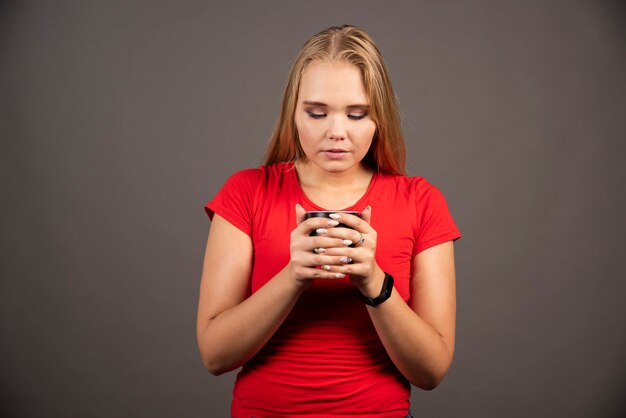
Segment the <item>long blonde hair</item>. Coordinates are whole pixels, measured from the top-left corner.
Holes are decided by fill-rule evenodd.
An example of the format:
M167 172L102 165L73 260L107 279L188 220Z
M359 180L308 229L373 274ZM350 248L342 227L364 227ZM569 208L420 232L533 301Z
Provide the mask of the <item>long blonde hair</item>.
M382 55L372 40L363 30L351 25L343 25L339 27L330 27L316 34L305 43L292 66L283 97L281 111L270 139L264 162L264 166L307 158L300 144L294 118L302 74L309 64L316 61L348 62L358 67L362 76L370 107L369 114L376 124L376 130L371 146L363 162L375 171L397 174L405 174L406 149L400 125L400 120L397 102Z

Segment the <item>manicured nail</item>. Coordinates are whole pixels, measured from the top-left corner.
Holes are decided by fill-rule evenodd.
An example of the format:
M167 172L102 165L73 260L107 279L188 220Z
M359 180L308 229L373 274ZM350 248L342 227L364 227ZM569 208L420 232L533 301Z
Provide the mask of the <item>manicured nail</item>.
M328 265L322 265L321 268L327 271L331 270L331 267Z
M347 246L349 246L353 244L354 243L350 240L343 240L342 243L342 245Z
M338 279L344 278L345 276L345 274L341 273L336 273L335 276Z
M327 222L328 226L333 227L338 225L339 223L340 222L333 220L331 220Z
M345 264L348 264L352 262L353 260L349 257L343 257L340 259L340 263L341 262Z
M320 228L316 230L316 233L319 234L326 234L327 232L327 230L323 228Z
M335 220L340 219L341 217L341 215L335 213L331 213L330 215L329 213L329 217Z
M315 248L313 251L318 254L322 254L325 253L325 249L320 247L321 248Z

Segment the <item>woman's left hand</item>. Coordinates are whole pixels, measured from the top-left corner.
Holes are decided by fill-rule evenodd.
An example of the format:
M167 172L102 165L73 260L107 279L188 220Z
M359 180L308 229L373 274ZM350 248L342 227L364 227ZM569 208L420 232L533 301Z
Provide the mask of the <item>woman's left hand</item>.
M323 267L329 271L348 274L352 283L364 294L376 295L380 290L384 274L377 264L375 259L377 240L377 232L370 225L372 210L369 206L361 213L361 217L344 213L337 213L341 218L332 217L350 228L338 227L328 228L326 236L351 241L356 247L350 247L348 242L344 240L345 245L341 247L326 248L324 254L342 257L342 263Z

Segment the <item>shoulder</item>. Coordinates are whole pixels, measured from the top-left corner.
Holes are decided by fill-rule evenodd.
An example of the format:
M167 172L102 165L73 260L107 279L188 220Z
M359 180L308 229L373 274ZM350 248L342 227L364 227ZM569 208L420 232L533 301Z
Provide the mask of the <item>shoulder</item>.
M243 169L236 172L230 175L226 182L227 183L242 183L257 182L262 176L262 172L261 168L246 168L248 169Z
M257 182L278 177L281 177L286 174L289 170L293 169L293 164L289 163L282 163L280 164L275 164L268 166L260 166L256 168L249 168L240 170L234 173L230 176L229 180L244 182Z
M276 164L268 166L262 166L255 168L249 168L240 170L234 173L227 179L222 188L223 192L242 196L246 196L251 199L254 199L260 195L264 195L268 193L272 193L275 189L280 188L289 173L290 168L294 164Z
M379 174L379 180L384 188L393 190L394 192L411 198L412 199L419 199L429 194L436 193L440 191L425 178L421 176L412 176L388 174Z
M445 196L440 189L421 176L386 175L379 176L380 187L377 197L387 205L393 207L395 211L400 207L405 208L410 213L416 213L421 214L430 211L448 210Z

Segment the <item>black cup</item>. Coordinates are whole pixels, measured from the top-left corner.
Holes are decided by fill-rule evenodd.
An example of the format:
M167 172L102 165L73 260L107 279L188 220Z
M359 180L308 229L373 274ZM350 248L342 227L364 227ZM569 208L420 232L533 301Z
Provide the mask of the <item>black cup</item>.
M349 214L361 217L361 215L359 212L353 211L311 211L306 213L306 219L320 217L332 219L329 215L333 213L342 214ZM344 224L340 223L336 227L352 228ZM315 236L320 235L314 230L308 235Z

